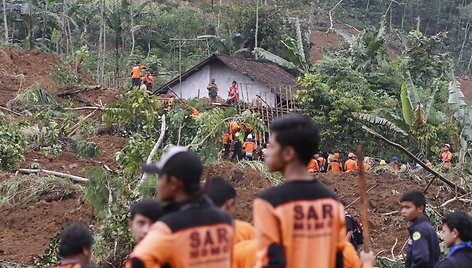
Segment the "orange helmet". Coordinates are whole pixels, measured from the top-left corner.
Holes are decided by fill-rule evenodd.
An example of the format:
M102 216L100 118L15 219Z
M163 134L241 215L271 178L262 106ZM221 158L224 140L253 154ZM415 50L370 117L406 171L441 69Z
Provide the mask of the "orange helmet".
M340 157L339 153L335 153L334 156L335 159L339 159Z

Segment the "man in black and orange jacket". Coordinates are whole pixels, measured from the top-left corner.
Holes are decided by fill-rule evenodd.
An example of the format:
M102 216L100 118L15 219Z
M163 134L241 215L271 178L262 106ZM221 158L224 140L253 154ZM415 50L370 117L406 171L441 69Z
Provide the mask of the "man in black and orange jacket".
M152 268L169 266L175 268L201 267L210 268L231 268L231 258L233 242L234 229L231 217L217 209L207 197L203 196L200 181L203 170L202 163L196 154L181 146L174 146L165 152L157 164L143 165L143 172L159 174L159 195L162 202L172 202L174 208L172 212L166 214L155 223L142 241L135 247L127 263L127 267L138 268Z
M55 268L93 268L97 266L90 265L91 255L92 246L93 242L92 234L89 229L85 226L81 224L72 224L65 228L61 235L59 246L59 254L62 258L61 264Z
M282 172L286 181L282 184L266 190L259 194L254 203L254 220L256 235L257 259L256 267L278 267L295 268L304 267L333 268L343 267L343 257L342 252L344 247L346 234L344 208L334 193L323 184L308 173L306 166L318 148L320 140L319 130L308 116L296 114L292 114L274 120L271 125L271 133L267 155L265 161L270 172Z

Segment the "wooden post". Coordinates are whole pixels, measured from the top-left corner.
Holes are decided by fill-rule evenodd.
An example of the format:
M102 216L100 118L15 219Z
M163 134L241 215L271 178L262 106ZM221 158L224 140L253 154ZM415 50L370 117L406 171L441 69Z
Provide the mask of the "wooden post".
M370 236L369 228L368 213L368 202L366 188L365 176L364 161L363 152L361 146L358 146L357 149L358 160L359 172L358 183L360 195L360 208L359 210L361 215L361 219L363 224L363 235L364 239L363 248L364 252L369 252Z

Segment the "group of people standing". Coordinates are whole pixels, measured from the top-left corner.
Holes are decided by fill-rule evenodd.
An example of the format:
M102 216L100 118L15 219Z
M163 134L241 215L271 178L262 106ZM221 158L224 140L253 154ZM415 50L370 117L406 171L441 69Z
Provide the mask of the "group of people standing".
M237 105L239 100L239 96L238 85L237 81L233 81L231 85L228 90L228 97L226 101L227 104L233 105ZM219 91L218 86L215 79L211 79L211 82L207 85L207 89L209 98L209 103L217 103L218 89Z
M152 74L152 70L147 67L143 65L138 61L133 65L131 72L131 88L135 87L139 87L138 88L142 86L149 91L152 91L154 78ZM147 70L146 74L144 75L140 74L142 70Z
M274 120L270 126L271 135L265 161L269 172L282 172L285 181L277 186L268 188L258 194L253 203L253 226L249 223L233 219L237 192L225 178L205 178L205 184L201 184L203 166L200 158L186 147L174 146L168 149L157 163L142 166L143 172L160 175L157 186L161 203L148 206L157 201L143 201L131 207L130 226L136 240L136 246L129 256L126 267L131 268L171 267L178 268L227 268L231 267L258 268L264 267L309 268L373 267L375 260L374 252L361 252L359 257L349 242L351 233L346 227L345 208L337 195L307 171L307 165L318 148L320 141L319 131L312 119L304 115L292 114ZM452 212L443 219L444 241L450 252L444 261L439 262L439 238L425 215L426 199L422 192L413 191L403 194L400 200L402 218L410 223L405 268L429 268L472 267L472 218L466 212ZM59 251L63 259L63 267L89 267L91 247L91 234L85 227L74 229L67 228L62 235ZM147 211L157 211L147 220Z

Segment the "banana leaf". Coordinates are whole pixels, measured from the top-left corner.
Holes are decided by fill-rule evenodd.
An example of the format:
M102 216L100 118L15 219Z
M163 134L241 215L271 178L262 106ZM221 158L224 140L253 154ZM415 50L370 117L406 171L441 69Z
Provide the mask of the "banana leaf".
M409 134L392 122L382 117L375 115L371 114L359 113L353 113L354 117L371 123L376 125L385 127L391 130L393 130L406 136Z
M412 125L413 117L413 109L410 100L408 96L408 87L407 82L402 83L401 92L400 98L401 97L403 120L410 126Z

